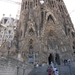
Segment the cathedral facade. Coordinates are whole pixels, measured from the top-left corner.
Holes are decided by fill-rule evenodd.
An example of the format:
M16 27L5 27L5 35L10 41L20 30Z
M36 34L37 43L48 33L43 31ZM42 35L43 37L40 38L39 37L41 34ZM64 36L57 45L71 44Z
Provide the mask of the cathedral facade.
M18 26L17 30L18 38L18 43L19 41L18 48L19 54L20 54L22 59L24 60L22 61L27 61L31 62L36 61L41 63L44 62L50 62L52 61L57 63L59 64L61 64L59 63L65 59L72 59L73 55L73 49L72 45L73 46L72 42L73 36L72 38L72 33L74 30L73 25L70 18L64 3L63 0L22 0L21 10L19 23Z

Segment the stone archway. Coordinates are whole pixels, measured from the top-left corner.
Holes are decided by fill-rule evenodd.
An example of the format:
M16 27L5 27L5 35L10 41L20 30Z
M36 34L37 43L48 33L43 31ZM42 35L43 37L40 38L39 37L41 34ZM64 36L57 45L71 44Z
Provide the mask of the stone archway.
M55 62L59 65L60 65L60 58L59 54L56 54L55 58Z
M50 52L49 58L48 56L48 61L50 65L52 61L53 62L54 62L54 58L52 54Z

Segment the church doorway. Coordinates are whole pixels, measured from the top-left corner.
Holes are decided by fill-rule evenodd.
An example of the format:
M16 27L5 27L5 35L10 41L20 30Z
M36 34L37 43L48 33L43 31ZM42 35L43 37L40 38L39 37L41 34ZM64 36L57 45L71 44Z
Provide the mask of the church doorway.
M49 65L50 64L52 63L50 62L54 62L54 58L52 54L50 54L48 58Z
M56 54L55 58L55 62L59 65L60 65L60 58L59 54Z

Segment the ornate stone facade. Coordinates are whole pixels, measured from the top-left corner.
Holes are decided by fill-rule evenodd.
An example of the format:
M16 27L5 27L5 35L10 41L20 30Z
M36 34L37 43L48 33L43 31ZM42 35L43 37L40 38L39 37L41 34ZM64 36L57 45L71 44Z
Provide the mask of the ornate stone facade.
M23 59L23 61L27 61L31 59L35 60L33 61L44 62L48 62L48 57L49 59L49 61L54 61L58 63L59 64L61 63L59 62L65 59L72 59L73 55L72 57L73 50L72 45L72 34L71 34L73 30L74 30L73 25L70 18L64 3L63 0L43 0L43 3L41 3L41 0L22 0L22 4L20 18L18 28L17 32L18 30L19 39L18 37L19 45L19 54L20 52Z
M19 22L17 28L17 32L15 37L11 44L11 46L9 49L5 44L0 48L1 52L4 51L4 53L0 53L1 56L8 56L8 54L11 58L12 57L21 61L27 62L29 62L27 61L32 62L36 61L40 63L46 62L47 63L52 61L57 63L58 64L65 59L71 59L72 61L73 57L75 46L74 42L73 42L75 38L75 32L73 26L73 25L70 18L64 3L63 0L22 0L22 3L20 17ZM42 3L40 2L43 1Z

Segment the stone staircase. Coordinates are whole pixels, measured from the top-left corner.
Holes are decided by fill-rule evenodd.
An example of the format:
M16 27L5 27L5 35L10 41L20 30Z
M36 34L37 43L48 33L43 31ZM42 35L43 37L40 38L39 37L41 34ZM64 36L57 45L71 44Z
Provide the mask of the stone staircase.
M57 66L57 67L59 71L59 75L75 75L75 62L71 62L70 64L65 65L61 65Z
M33 68L33 65L31 64L26 63L26 64L19 61L15 59L11 58L8 59L8 58L4 59L0 59L0 75L48 75L47 72L48 65L42 66L37 67L39 68ZM75 75L75 62L71 62L70 64L64 65L58 65L56 66L59 72L59 75Z
M49 66L42 66L44 67L40 66L42 67L35 68L27 75L48 75L47 72L47 67Z
M70 64L64 65L58 65L56 66L59 72L59 75L75 75L75 62L71 62ZM27 75L48 75L47 72L47 70L48 66L44 66L42 67L35 68Z
M28 74L33 68L32 64L26 63L24 63L12 58L4 58L0 59L0 75L28 75Z
M59 75L71 75L71 73L69 67L70 66L64 66L60 65L62 66L57 66L57 67L59 71Z

